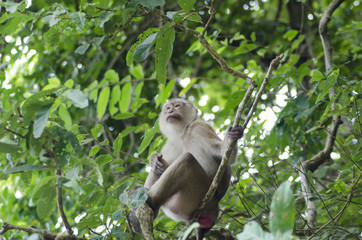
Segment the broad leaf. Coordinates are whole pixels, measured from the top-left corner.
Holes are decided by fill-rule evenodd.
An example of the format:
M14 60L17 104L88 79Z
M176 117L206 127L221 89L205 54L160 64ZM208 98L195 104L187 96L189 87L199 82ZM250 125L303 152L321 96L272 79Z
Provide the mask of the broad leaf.
M84 29L86 18L86 17L85 13L79 12L74 12L70 14L69 15L69 16L73 23L75 23L76 27L81 30Z
M67 98L71 101L73 105L79 108L84 108L88 107L88 100L80 90L69 90L71 91L67 94Z
M183 10L188 11L192 10L193 7L196 2L196 0L177 0L177 1L179 5Z
M127 112L128 109L130 104L131 97L132 83L128 82L130 83L126 83L122 88L121 99L119 103L119 105L121 113L123 113Z
M106 86L106 87L102 89L99 95L99 97L97 103L97 116L100 121L105 113L108 103L110 94L110 90L109 86Z
M153 138L155 134L155 130L153 129L148 129L145 134L143 139L139 147L138 153L141 154L148 146L151 142L151 141Z
M146 201L148 197L148 190L146 188L142 187L140 187L135 190L132 195L131 200L130 206L136 208L137 208L143 205Z
M155 41L157 34L158 33L153 33L147 38L139 45L134 49L133 57L136 62L140 62L146 59L148 55L151 48L155 42Z
M18 143L6 138L2 138L1 140L0 138L0 152L6 153L10 153L18 151L21 149L20 145Z
M172 54L173 48L173 43L175 39L175 34L173 26L167 22L157 34L158 40L156 41L156 45L155 49L156 53L156 60L155 58L156 66L156 72L157 78L160 83L165 84L166 80L167 70L167 66Z
M273 195L272 200L271 209L269 219L270 217L270 229L273 234L288 233L292 232L294 226L295 208L295 203L292 190L291 189L291 183L288 181L282 183Z
M39 138L42 134L44 129L45 129L48 119L50 111L52 105L48 105L46 106L45 106L36 113L36 118L34 122L34 126L33 133L34 138Z
M83 45L78 47L75 51L76 54L78 54L82 55L86 52L90 45L91 44L87 43Z

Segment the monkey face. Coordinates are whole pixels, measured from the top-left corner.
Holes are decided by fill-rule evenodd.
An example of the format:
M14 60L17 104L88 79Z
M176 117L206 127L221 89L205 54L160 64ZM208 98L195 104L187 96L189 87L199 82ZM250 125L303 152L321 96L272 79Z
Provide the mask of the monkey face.
M182 120L182 116L186 114L182 113L184 112L185 104L184 102L176 101L174 101L166 103L163 109L165 115L166 121L170 123Z
M197 118L197 110L195 106L187 100L181 99L172 99L165 103L160 114L159 123L161 131L167 136L170 129L171 130L182 131L185 126L189 123Z

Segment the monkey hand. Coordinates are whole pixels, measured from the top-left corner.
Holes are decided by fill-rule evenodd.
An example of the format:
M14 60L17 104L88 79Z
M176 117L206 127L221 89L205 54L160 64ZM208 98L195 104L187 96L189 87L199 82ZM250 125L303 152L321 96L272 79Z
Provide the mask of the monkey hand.
M167 164L165 160L163 159L161 154L157 153L155 154L153 154L150 159L150 163L152 171L157 175L162 175L162 173L166 170L167 166Z
M243 136L243 130L244 130L242 126L239 125L236 127L229 126L227 129L227 135L229 139L233 141L237 141L239 139Z

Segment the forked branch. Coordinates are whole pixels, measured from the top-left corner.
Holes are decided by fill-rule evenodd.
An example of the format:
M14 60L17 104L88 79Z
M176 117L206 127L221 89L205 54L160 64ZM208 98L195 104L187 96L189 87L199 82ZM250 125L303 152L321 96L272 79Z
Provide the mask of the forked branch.
M329 159L331 154L339 126L342 122L339 115L333 115L332 123L328 132L324 149L314 156L308 160L299 164L299 174L301 179L301 183L302 193L304 197L306 203L307 223L306 229L311 230L314 226L315 221L317 216L317 209L315 203L311 199L313 195L308 182L308 171L312 171L312 172ZM330 4L325 11L320 21L319 26L319 31L324 51L326 71L328 74L333 68L333 59L332 54L333 50L332 43L330 36L328 32L328 23L330 20L333 13L337 8L345 0L333 0ZM333 86L329 92L329 96L331 100L335 98L335 89ZM331 107L334 111L336 100L333 100Z

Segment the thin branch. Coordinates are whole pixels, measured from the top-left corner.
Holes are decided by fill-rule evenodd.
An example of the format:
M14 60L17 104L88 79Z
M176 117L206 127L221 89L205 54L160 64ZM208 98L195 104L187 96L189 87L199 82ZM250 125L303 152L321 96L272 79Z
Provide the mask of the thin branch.
M211 0L210 7L210 16L207 22L204 27L203 32L200 34L203 36L205 36L207 30L209 26L215 15L216 11L214 7L214 0Z
M58 207L61 217L66 228L70 236L73 235L73 231L67 219L65 212L64 213L62 194L62 185L61 181L62 175L62 170L60 169L57 170L58 179L56 189L57 187L57 199Z
M339 212L331 219L321 227L312 235L308 238L308 240L311 239L318 233L331 223L336 219L340 218L344 212L351 202L353 195L353 191L356 186L360 183L360 178L361 180L362 173L361 173L352 186L348 196L347 200L345 204Z
M24 139L26 137L12 130L7 128L8 127L4 127L4 128L6 131L11 133L19 137Z

